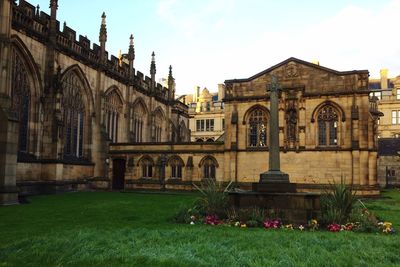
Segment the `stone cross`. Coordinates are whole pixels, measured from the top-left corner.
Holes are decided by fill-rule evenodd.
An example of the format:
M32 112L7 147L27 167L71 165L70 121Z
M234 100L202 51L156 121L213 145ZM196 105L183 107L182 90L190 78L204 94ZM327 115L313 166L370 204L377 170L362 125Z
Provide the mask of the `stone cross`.
M260 174L260 183L289 183L289 175L280 171L280 160L279 137L279 126L278 103L278 95L280 88L280 86L275 76L272 76L272 80L268 87L270 94L270 106L269 139L269 169L267 172Z

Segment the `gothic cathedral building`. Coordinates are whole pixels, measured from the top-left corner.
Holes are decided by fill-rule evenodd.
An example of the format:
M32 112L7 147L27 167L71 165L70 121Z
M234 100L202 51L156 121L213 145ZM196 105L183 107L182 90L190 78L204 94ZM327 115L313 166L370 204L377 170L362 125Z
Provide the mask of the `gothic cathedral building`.
M108 145L115 142L150 143L181 141L188 141L190 137L188 126L188 111L185 105L175 100L175 83L170 66L167 89L155 81L156 70L155 55L152 55L149 78L134 69L135 54L133 38L131 35L127 53L121 57L109 56L106 50L107 34L105 13L102 15L99 38L100 45L95 44L91 47L91 41L82 35L76 40L76 32L65 24L61 27L57 17L58 0L50 0L50 16L25 1L20 0L18 5L13 0L0 0L0 7L0 203L7 204L16 203L18 192L40 193L55 189L103 188L108 186L109 161L108 156Z

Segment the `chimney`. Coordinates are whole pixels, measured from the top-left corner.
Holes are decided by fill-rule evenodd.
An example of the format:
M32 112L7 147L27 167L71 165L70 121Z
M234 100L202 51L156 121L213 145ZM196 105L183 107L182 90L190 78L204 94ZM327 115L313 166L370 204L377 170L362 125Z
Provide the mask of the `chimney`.
M222 101L224 99L225 95L225 85L223 84L218 84L218 101Z

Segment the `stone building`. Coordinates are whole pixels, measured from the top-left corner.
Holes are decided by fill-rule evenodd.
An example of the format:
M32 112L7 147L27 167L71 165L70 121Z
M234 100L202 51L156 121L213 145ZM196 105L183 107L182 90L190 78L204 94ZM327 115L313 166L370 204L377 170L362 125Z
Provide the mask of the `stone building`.
M20 0L18 5L12 0L0 0L0 148L0 203L16 203L17 192L41 192L49 190L80 188L117 188L121 186L108 177L110 162L108 156L108 143L151 143L189 141L188 118L187 106L175 100L175 83L170 66L167 89L155 82L156 66L154 52L151 60L150 77L145 76L134 68L135 54L133 36L127 44L128 52L120 59L114 56L109 57L106 47L107 40L106 15L102 14L98 46L82 35L77 40L76 32L65 24L61 26L57 18L57 0L50 0L50 16L25 1Z
M218 93L210 93L208 89L204 88L200 94L200 88L196 86L195 92L192 96L193 102L186 103L189 107L189 127L191 131L191 141L196 142L213 142L221 139L224 132L225 125L224 112L224 104L223 100L224 94L224 89L222 83L219 87Z
M354 185L359 194L378 194L377 177L377 150L376 135L378 119L381 114L378 110L376 99L369 99L368 77L370 73L366 70L341 72L294 58L290 58L246 79L225 80L224 115L226 120L225 127L224 142L210 143L191 143L172 145L111 144L110 151L112 157L124 158L129 164L123 175L117 171L112 176L123 181L127 188L151 187L156 188L191 188L191 183L210 178L225 182L232 181L243 187L247 187L253 182L257 182L261 173L268 170L269 138L269 93L266 89L270 83L272 76L276 76L282 88L280 96L279 107L281 170L289 174L291 182L296 183L299 191L320 191L332 182L344 179L346 183Z

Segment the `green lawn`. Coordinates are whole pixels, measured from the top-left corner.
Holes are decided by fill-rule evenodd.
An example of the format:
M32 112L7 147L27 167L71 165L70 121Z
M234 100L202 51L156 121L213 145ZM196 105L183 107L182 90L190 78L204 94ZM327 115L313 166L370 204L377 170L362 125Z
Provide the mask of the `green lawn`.
M280 230L244 229L223 226L185 225L174 224L171 220L172 213L183 203L193 201L194 195L143 194L137 193L90 192L30 197L31 203L16 206L0 207L0 266L274 266L400 266L400 233L389 236L381 234L367 234L347 232L334 233L326 232L305 232ZM397 232L400 225L400 191L385 192L382 199L365 201L366 205L377 214L394 222Z

